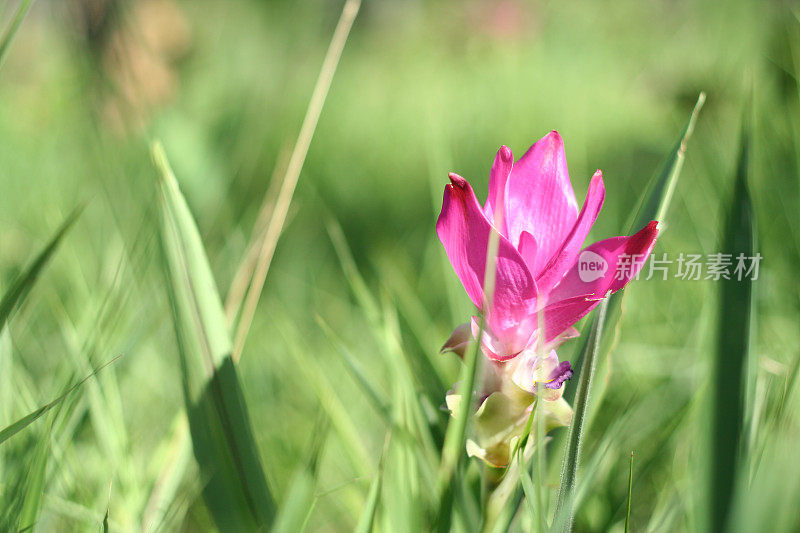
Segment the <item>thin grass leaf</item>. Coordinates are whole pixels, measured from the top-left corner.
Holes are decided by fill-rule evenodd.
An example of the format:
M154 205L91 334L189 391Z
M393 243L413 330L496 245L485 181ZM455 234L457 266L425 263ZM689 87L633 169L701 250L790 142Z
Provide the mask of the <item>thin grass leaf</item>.
M372 483L364 506L354 533L369 533L373 530L378 504L380 500L383 483L385 461L391 440L391 428L386 434L381 460L378 467L378 471L375 478Z
M328 435L329 419L321 411L312 433L312 441L310 445L309 456L293 475L288 491L276 518L274 527L272 529L272 533L295 533L303 531L316 504L317 498L315 494L317 483L319 461Z
M753 280L745 274L740 280L734 271L729 280L720 279L720 315L717 334L716 355L712 372L713 386L711 472L709 491L711 508L710 519L710 529L714 531L725 531L731 512L731 505L737 480L743 430L743 421L746 415L745 404L748 371L751 359L750 347L753 324ZM755 255L755 237L753 212L748 188L749 134L744 131L737 172L735 190L724 232L723 253L730 253L734 266L740 256L749 260Z
M632 494L633 472L633 468L634 452L632 451L630 455L629 471L629 475L628 492L626 506L626 516L624 528L624 532L628 533L629 529L630 515L631 510Z
M396 431L392 448L390 468L393 474L390 491L393 495L391 505L387 505L387 516L396 529L404 531L417 531L423 529L424 511L436 496L428 489L436 484L435 470L439 457L427 424L413 372L403 348L396 309L386 293L381 293L382 348L387 358L392 378L392 413Z
M326 227L338 259L352 292L366 317L373 326L372 331L377 332L386 329L385 313L381 313L378 301L372 294L357 267L346 238L339 223L331 216L326 216ZM401 359L407 364L399 366L399 370L411 375L412 380L422 385L422 390L430 405L438 405L441 401L442 392L446 389L436 370L427 356L415 357L400 345L399 326L396 332L389 331L382 337L375 335L378 341L386 344L388 351L394 353L396 357L387 358L391 362ZM396 298L391 297L392 306ZM415 393L414 397L419 398L419 394Z
M635 215L629 221L628 232L632 233L653 220L663 223L667 212L682 169L688 144L693 132L699 114L706 100L705 92L701 92L681 135L663 164L659 173L653 177Z
M634 215L630 218L627 229L627 234L631 234L645 226L650 221L655 220L659 222L659 231L663 230L668 209L682 169L689 141L693 133L697 119L706 99L705 93L701 92L686 124L678 139L667 157L658 173L654 175L641 199L640 204ZM620 307L625 293L624 289L611 295L609 299L607 318L605 324L604 337L608 340L615 338L609 334L613 328L618 326L621 315ZM581 361L583 354L587 353L589 337L585 335L581 349L577 351L572 365L576 367ZM577 387L567 387L563 397L571 404L574 400Z
M169 468L162 468L154 484L143 513L142 522L142 532L147 533L161 530L167 518L167 515L176 499L185 473L192 460L192 448L189 436L188 422L184 412L174 420L172 435L179 436L170 440L166 459L164 463Z
M0 69L1 69L9 52L10 46L14 39L25 17L32 6L33 0L22 0L18 6L13 19L0 41Z
M372 531L377 510L377 506L380 499L380 495L383 477L381 469L371 484L369 492L366 501L355 530L356 533L368 533Z
M4 294L0 302L0 332L4 328L12 311L18 303L22 301L56 250L62 239L81 213L82 207L73 211L64 221L49 242L33 261L15 280Z
M538 504L540 500L538 493L530 474L527 468L520 468L520 479L532 523L539 524L541 513L540 508Z
M360 476L369 475L368 467L371 457L366 448L362 433L358 428L351 415L351 410L346 407L336 392L330 377L323 370L320 366L309 360L309 349L301 340L301 334L296 329L296 324L283 317L275 317L279 322L279 330L289 348L288 355L292 357L302 378L307 381L311 389L315 392L333 427L344 443L344 448L348 454L351 464Z
M44 433L38 440L29 469L24 481L22 492L22 504L18 520L18 531L32 530L38 521L42 505L46 481L47 465L50 454L50 441L57 411L51 416Z
M306 468L300 468L292 477L284 502L278 513L274 526L271 531L275 533L295 533L302 532L313 508L316 500L314 493L316 483Z
M375 325L380 325L380 312L379 305L367 286L357 267L341 226L335 218L327 216L325 225L341 267L353 293L359 305L365 313L368 320Z
M475 343L474 347L465 353L464 364L460 376L460 380L462 391L462 402L456 417L449 422L445 438L437 488L439 496L438 514L436 518L437 531L442 532L449 531L451 525L453 500L456 483L454 479L465 448L467 426L473 403L473 394L477 373L480 349L480 343ZM482 335L485 320L481 317L480 334Z
M363 390L375 409L387 423L391 423L389 408L372 385L373 381L367 377L362 366L352 353L346 348L344 344L321 317L317 314L316 318L319 325L344 362L347 369L359 385Z
M323 62L317 81L282 183L269 223L263 237L251 281L250 287L242 305L241 317L236 329L234 340L233 359L238 362L243 350L266 279L273 256L288 213L292 198L297 184L322 110L342 53L361 4L361 0L346 0Z
M231 345L222 305L196 225L160 145L154 144L152 151L154 161L160 172L160 219L162 246L167 283L180 355L184 393L194 454L200 468L202 479L208 480L203 491L206 504L220 530L252 530L269 527L275 516L275 505L265 477L236 368L231 357Z
M47 404L28 414L6 427L0 430L0 444L11 438L61 402L70 394L76 390L97 373L117 360L122 356L118 356L94 370L88 375L80 381L71 386L62 394Z
M600 305L591 325L584 351L574 407L573 419L567 437L567 446L562 467L560 488L559 488L554 526L554 530L571 531L574 519L574 513L573 502L577 483L582 451L585 419L590 398L590 394L602 336L609 301L607 297Z

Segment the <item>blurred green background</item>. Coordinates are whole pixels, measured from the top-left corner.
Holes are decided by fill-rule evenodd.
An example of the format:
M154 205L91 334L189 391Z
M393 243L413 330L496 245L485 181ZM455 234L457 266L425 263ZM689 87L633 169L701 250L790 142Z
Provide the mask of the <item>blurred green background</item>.
M296 469L304 464L321 412L340 414L323 449L309 530L346 531L353 529L379 460L385 429L319 325L319 317L335 331L381 391L393 388L391 354L370 334L368 318L353 296L328 233L336 220L372 293L398 314L403 351L430 359L449 384L457 379L458 361L437 351L452 329L470 316L471 308L435 236L434 225L449 170L468 178L482 201L495 151L504 143L518 156L551 128L565 139L570 174L580 202L595 168L603 169L608 197L590 241L620 234L651 176L657 172L701 91L708 93L656 254L719 252L722 214L731 197L745 105L752 102L753 152L750 175L762 260L757 298L758 408L765 420L786 403L791 421L756 438L762 461L749 474L761 496L740 506L742 530L761 516L786 517L787 531L799 526L792 503L799 497L800 461L788 458L800 434L797 397L789 386L800 348L798 292L800 129L800 21L789 2L640 1L601 2L365 0L347 44L311 145L240 365L244 391L271 486L280 502ZM42 278L0 339L0 425L6 425L57 396L66 379L121 354L122 358L85 386L55 427L39 530L81 530L99 527L107 507L114 528L137 531L148 518L147 503L168 456L174 421L183 408L179 362L158 256L155 172L147 149L151 139L161 139L200 229L223 298L244 253L263 197L285 167L342 3L325 1L38 0L22 26L0 74L0 288L5 288L76 205L87 207ZM629 289L616 347L601 365L586 453L594 475L576 524L577 530L600 531L623 527L630 450L636 450L632 520L636 530L681 530L697 528L708 421L707 395L717 307L713 282L641 280ZM191 531L212 526L198 492L203 483L191 464L169 503L162 527ZM40 422L2 446L2 479L24 474L32 445L47 423ZM341 425L349 424L364 453L356 457ZM554 450L549 484L557 486L561 452ZM433 404L428 415L443 426L447 415ZM559 357L568 359L578 342L564 344ZM6 24L17 2L3 2Z

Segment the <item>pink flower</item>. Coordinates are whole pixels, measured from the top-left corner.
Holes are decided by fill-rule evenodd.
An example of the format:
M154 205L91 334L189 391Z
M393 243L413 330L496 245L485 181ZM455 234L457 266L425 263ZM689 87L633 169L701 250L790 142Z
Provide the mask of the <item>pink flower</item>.
M601 170L591 178L583 208L579 210L569 178L562 139L555 130L536 142L515 164L510 149L504 146L497 153L490 175L488 199L482 208L465 178L450 173L450 183L445 188L442 209L437 222L437 233L454 268L470 299L485 316L486 322L481 348L490 359L507 362L524 351L546 354L563 340L578 335L572 326L594 308L608 293L618 291L637 275L652 250L658 233L657 222L651 222L636 234L605 239L580 250L601 209L605 193ZM495 288L491 302L485 302L484 285L488 243L491 233L499 233ZM551 381L560 385L567 368Z

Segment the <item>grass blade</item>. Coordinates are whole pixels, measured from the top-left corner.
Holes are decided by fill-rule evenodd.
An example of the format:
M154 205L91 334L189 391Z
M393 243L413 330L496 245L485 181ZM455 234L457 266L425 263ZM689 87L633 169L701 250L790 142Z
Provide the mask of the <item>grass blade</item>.
M28 531L34 529L40 514L46 481L47 465L50 452L50 443L55 417L51 417L50 421L44 433L37 442L32 461L22 489L22 505L19 516L18 531Z
M737 477L741 439L745 414L746 383L750 358L750 341L753 318L752 302L753 280L746 276L739 280L736 275L731 275L729 280L720 279L720 315L718 329L716 357L713 370L713 430L712 435L710 501L711 507L710 526L713 531L724 531L728 522ZM749 150L748 133L744 132L734 194L725 229L723 247L724 253L730 253L735 265L739 254L748 259L755 255L754 217L747 185Z
M378 393L372 384L374 382L368 378L365 371L357 359L346 347L324 320L318 314L316 317L318 323L326 336L339 354L347 369L351 375L363 390L373 407L381 416L386 421L391 424L391 419L389 406L383 401Z
M681 135L662 166L660 171L651 181L636 214L630 221L628 229L629 234L636 231L651 221L656 220L663 224L674 191L683 166L688 143L691 137L700 111L705 103L706 97L705 93L701 92Z
M80 381L70 387L61 395L47 404L32 412L6 427L0 430L0 444L1 444L21 431L58 404L102 369L116 361L120 357L117 357L99 367Z
M318 417L312 433L312 441L310 447L309 456L294 474L288 490L272 529L272 533L294 533L303 531L313 510L317 500L315 493L318 475L318 467L328 433L329 421L322 412Z
M251 530L268 527L274 519L275 505L264 474L236 368L231 357L231 345L222 305L196 225L160 145L154 144L153 157L160 172L161 235L169 293L180 354L184 393L194 454L200 468L202 477L209 480L203 491L206 503L218 527L222 530Z
M624 528L624 532L628 533L629 529L630 516L632 496L633 467L634 453L633 450L630 455L629 472L628 494L627 498L626 509L626 516Z
M2 68L10 48L10 46L18 31L34 0L22 0L18 6L13 19L0 41L0 68Z
M653 220L657 220L659 224L659 232L663 230L668 209L682 169L688 144L693 132L697 119L706 99L705 93L701 92L690 116L680 136L673 147L658 173L654 175L640 202L640 206L630 220L627 229L627 234L631 234L640 229ZM625 293L624 289L610 295L604 333L606 335L619 323L621 302ZM572 366L577 366L588 349L589 337L584 337L583 346L578 351ZM563 395L570 404L575 399L576 387L568 387Z
M523 464L519 471L520 473L520 480L532 523L539 524L541 516L541 508L539 505L540 500L538 493L539 492L535 486L527 467Z
M316 485L315 480L305 468L300 468L293 476L286 495L286 500L277 516L275 526L271 529L272 533L294 533L303 531L306 522L315 502L314 490Z
M366 502L360 516L355 531L357 533L370 533L373 529L374 524L383 483L385 459L388 453L389 444L391 439L391 430L389 430L386 435L384 443L383 451L379 465L377 474L370 487Z
M268 226L264 235L250 286L243 304L241 317L236 330L233 355L234 360L238 361L241 356L244 346L277 244L278 239L282 231L295 189L320 115L333 79L340 58L356 16L360 7L360 0L347 0L344 6L338 23L328 49L294 148Z
M455 488L455 475L464 453L468 420L472 411L473 399L480 349L480 343L475 343L474 347L466 352L464 359L464 364L460 376L460 380L462 387L462 402L456 417L450 421L446 432L438 481L439 507L438 505L437 527L438 531L442 532L450 530L452 508ZM481 336L483 331L483 318L481 318Z
M14 307L22 300L33 285L55 251L64 236L78 217L83 208L78 208L68 216L45 247L37 256L24 272L19 275L5 293L0 301L0 332L4 328Z
M609 299L605 298L600 305L592 323L584 349L583 359L577 390L573 418L567 437L567 446L562 467L560 488L559 488L554 526L555 530L571 531L574 518L573 499L577 481L583 443L584 425L602 335Z
M383 475L382 477L382 469L376 476L371 485L364 508L359 518L359 521L355 529L356 533L368 533L372 531L373 527L381 490Z

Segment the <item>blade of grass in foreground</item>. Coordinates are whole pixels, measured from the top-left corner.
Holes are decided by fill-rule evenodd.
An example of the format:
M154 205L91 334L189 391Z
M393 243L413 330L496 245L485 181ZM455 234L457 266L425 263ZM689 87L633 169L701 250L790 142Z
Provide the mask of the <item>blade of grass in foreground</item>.
M236 318L242 311L245 317L239 321L237 331L241 329L240 341L232 356L235 363L238 363L255 309L268 274L272 256L283 227L297 181L338 62L351 27L360 6L360 0L348 0L345 4L315 85L298 138L290 157L286 162L280 161L276 166L273 178L278 185L276 176L283 171L283 178L280 183L279 192L268 191L263 201L253 233L245 254L234 277L225 306L226 319L229 325L235 324ZM167 507L175 492L171 490L159 491L165 484L157 484L148 501L145 516L145 524L160 524L159 510ZM181 453L174 456L164 464L158 479L164 481L167 487L176 487L180 482L185 470L185 455ZM183 424L175 424L176 431L171 438L173 448L183 450L189 443ZM248 303L246 309L241 308L246 297Z
M600 305L594 317L585 345L577 391L572 422L569 428L567 439L567 446L562 467L560 488L558 494L556 511L553 530L571 531L574 518L573 498L578 476L583 442L584 424L604 325L609 299L605 298Z
M741 439L745 414L745 401L747 376L750 359L750 341L753 318L752 302L753 280L745 275L740 278L734 270L729 280L720 279L720 314L719 318L716 356L713 371L713 392L711 470L709 493L711 506L710 529L714 531L724 531L729 518L737 477ZM747 184L749 148L747 132L744 132L734 195L728 215L724 234L723 253L730 253L734 267L738 257L746 258L746 266L755 254L754 220Z
M5 293L0 301L0 332L3 329L13 309L25 296L36 281L39 275L50 259L64 236L78 217L83 208L78 208L69 215L61 225L49 242L24 272L19 275Z
M641 199L639 207L628 223L627 234L632 234L640 229L653 220L657 220L659 224L659 231L663 231L666 215L684 163L688 143L693 133L697 119L706 99L705 93L701 92L690 116L684 128L658 173L654 175ZM619 323L621 302L625 293L624 289L611 295L604 332L606 336ZM587 352L589 338L585 337L584 343L581 349L577 351L573 366L577 366L580 362L582 355ZM567 387L564 394L565 399L572 404L576 393L576 387Z
M629 474L628 493L626 507L626 516L624 528L624 532L628 533L629 529L630 516L632 496L633 472L633 468L634 452L632 451L630 455Z
M275 505L266 481L236 369L231 356L231 345L222 305L196 225L160 145L155 143L152 150L154 161L160 172L160 220L164 265L180 355L184 392L194 453L201 471L201 478L209 480L203 491L207 507L220 530L248 531L267 528L274 519Z
M11 24L3 35L2 40L0 40L0 68L2 68L10 48L11 43L15 37L19 29L33 2L33 0L22 0L18 6Z

